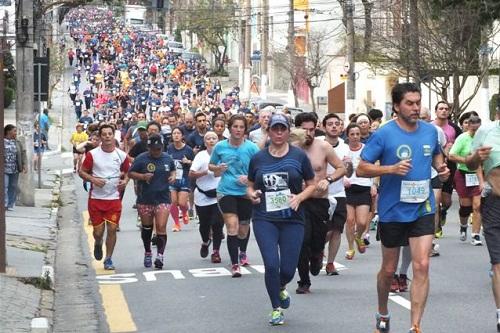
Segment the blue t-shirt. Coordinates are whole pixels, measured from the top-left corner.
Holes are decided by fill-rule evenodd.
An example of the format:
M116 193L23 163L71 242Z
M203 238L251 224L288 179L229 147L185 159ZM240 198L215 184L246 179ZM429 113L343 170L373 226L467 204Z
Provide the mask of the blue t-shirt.
M170 195L168 178L169 178L171 171L175 170L175 166L171 157L167 154L163 152L159 158L154 158L150 156L149 152L144 152L136 157L131 167L130 167L129 172L147 173L154 173L154 175L149 183L141 180L137 182L138 187L137 196L137 203L140 204L156 205L164 203L170 203Z
M194 154L192 148L185 144L183 148L177 149L174 144L170 144L167 148L167 153L171 156L174 161L176 172L176 179L178 180L182 179L186 181L188 180L188 176L190 168L190 164L184 164L180 161L185 157L193 162Z
M380 128L371 136L361 154L361 158L366 161L372 163L380 160L380 165L384 166L397 164L401 159L411 159L412 168L405 177L393 174L381 176L379 189L378 210L381 222L413 222L422 216L434 213L435 209L434 197L430 182L432 161L434 156L441 153L440 146L438 142L437 131L433 125L419 120L417 130L413 132L408 132L400 128L395 120ZM419 198L415 201L422 201L423 193L428 193L428 197L422 202L409 203L415 195ZM423 186L426 180L429 185Z
M226 163L228 167L226 171L222 174L221 179L217 188L217 192L226 195L242 196L247 194L246 193L247 186L239 182L238 178L243 175L248 175L248 169L251 158L259 151L258 146L247 139L239 146L234 148L227 139L216 144L212 153L210 163L216 165L223 163Z
M261 200L259 204L253 206L253 220L256 221L260 220L286 222L298 222L303 223L304 219L304 214L303 209L299 206L298 212L288 207L283 209L279 209L289 199L286 195L289 189L290 194L297 194L302 192L302 187L303 181L314 179L315 175L308 157L302 150L294 146L290 146L289 152L284 156L280 158L273 157L267 149L261 151L254 155L250 162L248 177L249 181L254 182L254 190L262 190Z
M190 134L187 138L186 143L193 148L205 149L204 139L204 135L202 135L197 131L196 130Z

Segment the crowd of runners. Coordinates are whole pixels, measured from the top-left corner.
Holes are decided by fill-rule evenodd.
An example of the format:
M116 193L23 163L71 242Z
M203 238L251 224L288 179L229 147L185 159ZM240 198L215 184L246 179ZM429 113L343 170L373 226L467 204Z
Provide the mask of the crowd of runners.
M242 277L240 267L250 263L247 247L252 229L265 265L265 283L272 307L270 324L284 324L283 310L291 306L287 285L298 271L297 294L309 294L312 283L311 277L320 274L326 256L326 275L339 275L335 263L343 233L348 244L345 259L354 260L368 250L371 241L370 231L374 230L382 245L382 265L377 277L378 309L376 316L376 332L390 332L390 317L387 303L389 292L406 292L408 288L408 269L412 263L411 304L411 332L418 332L429 288L429 258L439 255L439 240L445 220L460 218L460 227L456 234L457 242L469 239L474 246L482 246L481 223L490 250L494 288L500 319L500 232L498 227L499 199L499 124L482 134L481 120L475 112L464 113L456 125L451 121L449 103L438 102L433 112L420 106L421 92L415 84L398 84L392 89L393 120L384 121L382 112L374 109L345 121L335 114L327 114L322 120L314 113L300 113L294 119L284 110L278 111L271 107L260 108L239 100L239 87L222 87L220 82L212 80L203 64L194 60L185 60L168 49L166 41L153 33L137 31L114 18L110 11L86 8L72 11L67 18L72 39L67 45L68 62L74 71L68 92L74 107L76 129L71 139L74 149L74 171L79 173L89 194L88 208L95 238L94 257L104 261L104 269L114 270L112 256L121 213L121 200L129 179L133 180L141 239L144 244L144 267L160 269L169 262L166 256L168 220L172 220L172 232L182 231L182 226L197 218L201 237L200 256L214 263L231 262L232 278ZM453 189L459 196L459 217L448 216ZM481 201L489 207L488 219L481 214ZM226 239L228 258L221 253L221 242ZM397 270L402 247L401 267ZM152 245L157 247L154 261Z

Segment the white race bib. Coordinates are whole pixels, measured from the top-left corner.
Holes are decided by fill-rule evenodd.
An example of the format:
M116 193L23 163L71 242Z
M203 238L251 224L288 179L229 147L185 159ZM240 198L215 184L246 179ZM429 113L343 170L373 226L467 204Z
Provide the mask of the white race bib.
M290 208L289 199L291 193L289 189L285 189L287 190L283 190L274 192L265 192L266 207L266 211L269 212L278 211Z
M420 181L402 181L401 186L400 201L407 203L421 203L428 199L430 190L430 180L422 180Z
M177 161L175 162L176 166L176 180L181 180L183 176L183 170L182 165L180 161Z
M479 180L477 176L478 175L474 173L472 174L467 174L469 173L465 174L465 181L466 187L480 186L479 185Z

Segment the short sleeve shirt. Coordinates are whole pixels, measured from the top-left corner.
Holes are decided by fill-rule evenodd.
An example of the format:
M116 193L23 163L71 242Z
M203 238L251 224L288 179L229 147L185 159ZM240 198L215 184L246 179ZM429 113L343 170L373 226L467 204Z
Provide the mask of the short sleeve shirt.
M483 164L484 173L487 175L492 169L500 166L500 121L498 120L493 123L484 125L480 127L475 136L472 145L472 151L476 150L483 145L492 147L489 157Z
M175 165L176 175L177 180L183 179L187 181L189 172L190 166L191 165L182 163L182 159L185 157L192 161L194 158L194 154L192 149L188 145L184 145L184 148L178 149L173 145L175 144L170 144L167 149L167 153L171 156L173 160Z
M300 206L298 211L292 210L287 203L289 199L288 194L299 194L302 190L303 181L314 179L314 172L312 168L311 163L305 152L295 146L290 146L289 151L285 156L278 158L271 155L267 149L260 151L252 157L249 167L248 180L254 182L254 190L262 190L261 200L259 204L253 206L253 219L256 221L260 220L282 222L296 222L303 223L304 217L304 213Z
M216 189L220 181L220 177L215 177L212 171L208 171L208 174L196 179L196 186L205 191ZM209 154L205 149L196 155L191 165L190 170L197 172L207 171L210 158ZM208 197L204 194L195 189L194 194L194 201L195 205L202 206L206 206L218 203L217 202L217 198L212 198Z
M466 132L459 135L456 139L453 145L450 150L450 154L456 155L462 157L468 156L471 152L471 150L473 139L469 133ZM457 168L465 172L472 172L474 171L469 169L465 164L461 163L457 163Z
M418 120L417 129L411 133L400 128L396 121L391 121L374 133L369 139L361 153L361 159L371 163L380 161L380 165L385 166L393 165L404 159L411 159L412 168L408 174L404 176L390 174L381 176L380 180L378 210L381 222L412 222L425 215L433 214L435 210L434 197L430 182L431 176L431 167L434 156L441 153L437 136L437 132L433 125ZM412 189L412 184L427 184L418 186L418 190L427 193L427 199L419 203L409 203L402 200L407 190Z

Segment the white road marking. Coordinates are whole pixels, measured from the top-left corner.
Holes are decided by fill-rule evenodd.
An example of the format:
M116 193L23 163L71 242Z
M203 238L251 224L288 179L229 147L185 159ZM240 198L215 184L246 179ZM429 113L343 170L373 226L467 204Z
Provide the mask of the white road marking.
M389 299L399 305L409 310L411 310L411 302L403 297L394 293L390 293L389 295Z

